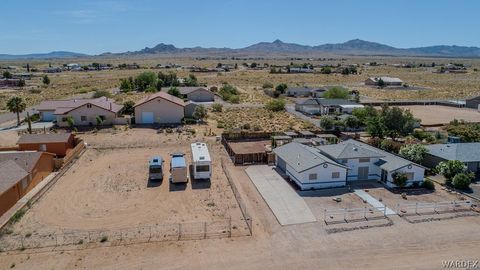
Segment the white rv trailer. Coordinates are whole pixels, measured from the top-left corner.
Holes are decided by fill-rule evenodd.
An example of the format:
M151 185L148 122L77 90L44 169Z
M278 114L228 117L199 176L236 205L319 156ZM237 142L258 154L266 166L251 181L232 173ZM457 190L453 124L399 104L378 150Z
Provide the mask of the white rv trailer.
M193 179L210 179L212 174L211 161L210 155L206 143L198 142L191 144L192 157L193 171Z

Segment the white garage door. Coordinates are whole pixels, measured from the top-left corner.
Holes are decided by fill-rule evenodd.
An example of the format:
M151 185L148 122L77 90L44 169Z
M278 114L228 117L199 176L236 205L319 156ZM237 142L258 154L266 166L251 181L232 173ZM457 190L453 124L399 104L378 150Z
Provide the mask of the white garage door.
M153 124L154 122L154 116L153 112L142 112L142 123L145 124Z
M48 122L51 121L55 120L55 117L54 112L42 112L42 119L40 120Z

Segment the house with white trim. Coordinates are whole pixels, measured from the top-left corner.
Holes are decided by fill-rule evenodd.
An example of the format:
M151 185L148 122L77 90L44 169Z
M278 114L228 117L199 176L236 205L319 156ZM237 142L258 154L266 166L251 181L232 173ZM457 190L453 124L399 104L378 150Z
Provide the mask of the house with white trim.
M292 142L276 148L272 151L276 154L275 163L278 169L285 173L301 190L318 189L322 188L341 187L346 185L347 167L323 155L315 148L298 143Z
M356 140L351 139L337 144L319 146L318 149L323 155L325 155L348 168L347 181L372 180L380 180L388 187L392 188L396 186L393 182L393 175L396 173L405 173L408 179L406 185L409 186L415 183L420 185L424 180L425 167L405 159L401 157Z

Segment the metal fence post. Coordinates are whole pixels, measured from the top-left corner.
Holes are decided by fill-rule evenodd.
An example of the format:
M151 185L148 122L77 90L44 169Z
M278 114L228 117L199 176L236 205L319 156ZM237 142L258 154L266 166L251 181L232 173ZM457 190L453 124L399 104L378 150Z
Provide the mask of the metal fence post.
M181 223L177 224L179 225L178 232L178 240L182 239L181 238L182 223L181 225Z
M207 237L207 223L205 220L204 225L204 239L208 238Z
M364 219L367 220L367 216L366 215L367 211L367 207L364 207Z
M416 202L415 207L415 212L418 216L418 202Z
M347 208L344 208L344 221L347 222L346 216L347 212Z

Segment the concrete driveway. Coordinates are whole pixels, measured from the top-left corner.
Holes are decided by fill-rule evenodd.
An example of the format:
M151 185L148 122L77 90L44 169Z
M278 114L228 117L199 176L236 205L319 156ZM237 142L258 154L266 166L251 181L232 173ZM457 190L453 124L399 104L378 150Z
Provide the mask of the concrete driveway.
M49 129L54 126L53 122L36 122L32 123L32 129L42 129L44 128ZM6 128L0 128L0 132L3 131L14 131L27 130L28 126L28 124L23 124L19 126L10 127Z
M247 168L246 172L281 225L288 225L315 222L316 220L310 209L304 200L271 166L263 165L255 165Z

